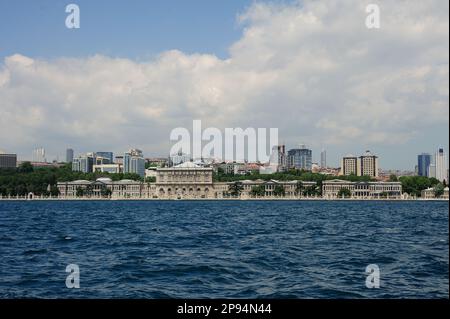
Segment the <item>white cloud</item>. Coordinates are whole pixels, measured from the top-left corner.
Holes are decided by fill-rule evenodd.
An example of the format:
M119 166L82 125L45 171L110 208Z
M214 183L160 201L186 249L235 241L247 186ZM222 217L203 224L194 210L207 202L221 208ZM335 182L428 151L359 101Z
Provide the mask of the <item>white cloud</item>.
M97 55L85 58L64 58L53 60L34 59L18 54L6 58L0 70L0 146L5 149L26 153L34 146L43 145L55 152L62 152L66 146L72 146L81 151L107 149L122 151L131 146L143 147L147 155L166 155L170 147L169 137L170 129L181 126L191 127L193 119L202 119L205 126L228 127L279 127L281 138L291 145L304 141L315 146L326 144L372 144L406 143L433 126L448 126L449 109L448 36L448 1L379 1L381 12L381 29L371 31L365 27L365 4L357 0L342 1L328 0L324 1L302 1L297 4L283 5L256 3L238 17L243 29L242 38L231 46L229 59L221 59L209 54L188 54L178 51L163 52L156 60L140 62Z

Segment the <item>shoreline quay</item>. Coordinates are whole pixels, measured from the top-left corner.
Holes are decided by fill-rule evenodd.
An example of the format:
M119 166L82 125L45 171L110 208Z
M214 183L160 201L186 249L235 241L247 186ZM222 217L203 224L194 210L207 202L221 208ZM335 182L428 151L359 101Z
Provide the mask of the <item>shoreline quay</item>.
M138 198L106 198L96 197L84 198L80 197L78 198L74 197L66 198L54 198L46 197L42 198L38 197L33 198L15 197L8 198L0 198L0 201L449 201L449 198L371 198L324 198L320 197L314 198L315 197L305 198L307 197L299 198L223 198L144 198L146 197Z

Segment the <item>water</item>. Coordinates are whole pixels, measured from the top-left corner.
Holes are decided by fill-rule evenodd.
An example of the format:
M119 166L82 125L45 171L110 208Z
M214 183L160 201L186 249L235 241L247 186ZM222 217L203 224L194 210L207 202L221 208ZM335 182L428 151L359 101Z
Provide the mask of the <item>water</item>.
M39 201L28 202L0 201L0 298L271 298L449 298L449 271L448 202L414 201L407 202L297 201ZM369 264L378 264L381 272L381 288L368 290L365 285L365 267ZM80 267L80 289L68 289L65 285L67 265L73 263Z

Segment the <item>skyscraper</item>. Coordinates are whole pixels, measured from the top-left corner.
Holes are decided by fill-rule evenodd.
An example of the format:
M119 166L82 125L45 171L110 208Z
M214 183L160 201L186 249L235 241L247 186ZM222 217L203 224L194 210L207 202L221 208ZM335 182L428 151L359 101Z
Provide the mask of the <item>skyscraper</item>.
M428 168L428 172L427 170L428 175L426 175L430 178L436 178L436 165L433 163L431 163Z
M1 152L0 153L0 168L16 168L17 164L17 155L15 154L8 154Z
M143 158L142 151L137 149L132 149L130 150L124 154L123 163L123 172L126 173L134 173L140 175L141 177L145 177L145 159Z
M341 170L340 175L352 175L363 176L378 177L378 157L374 155L369 151L367 151L361 156L357 157L350 154L345 156L341 161Z
M429 167L432 162L432 157L430 154L426 153L421 153L423 154L418 155L418 163L417 168L418 166L418 170L417 172L419 176L430 176L428 175L429 171Z
M435 157L436 173L436 179L437 179L442 182L447 180L447 161L446 154L443 148L441 146L436 153Z
M358 158L351 154L347 154L349 155L344 156L341 161L341 170L340 174L343 175L358 175L359 167Z
M66 151L66 162L69 163L73 162L74 154L74 150L70 148L69 147Z
M326 160L326 150L324 149L322 149L320 156L320 164L321 168L325 168L327 167Z
M288 157L287 155L289 169L290 168L301 169L310 171L312 168L312 150L308 149L307 149L305 145L300 145L300 148L296 149L292 149L288 151Z
M368 150L361 156L360 157L360 169L359 176L363 176L378 177L378 157L374 155Z
M105 152L101 151L103 152L96 152L96 156L99 157L100 157L108 159L109 163L113 163L114 161L114 159L113 152Z

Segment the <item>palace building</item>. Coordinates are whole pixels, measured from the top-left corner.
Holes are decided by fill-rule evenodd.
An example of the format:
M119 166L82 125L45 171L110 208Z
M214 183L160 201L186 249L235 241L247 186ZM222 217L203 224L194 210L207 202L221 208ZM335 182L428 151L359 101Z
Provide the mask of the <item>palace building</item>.
M322 197L330 199L337 198L340 190L345 188L349 190L352 198L373 198L383 197L396 198L401 198L402 194L402 186L400 182L354 182L343 180L336 179L330 180L323 181L322 186Z

